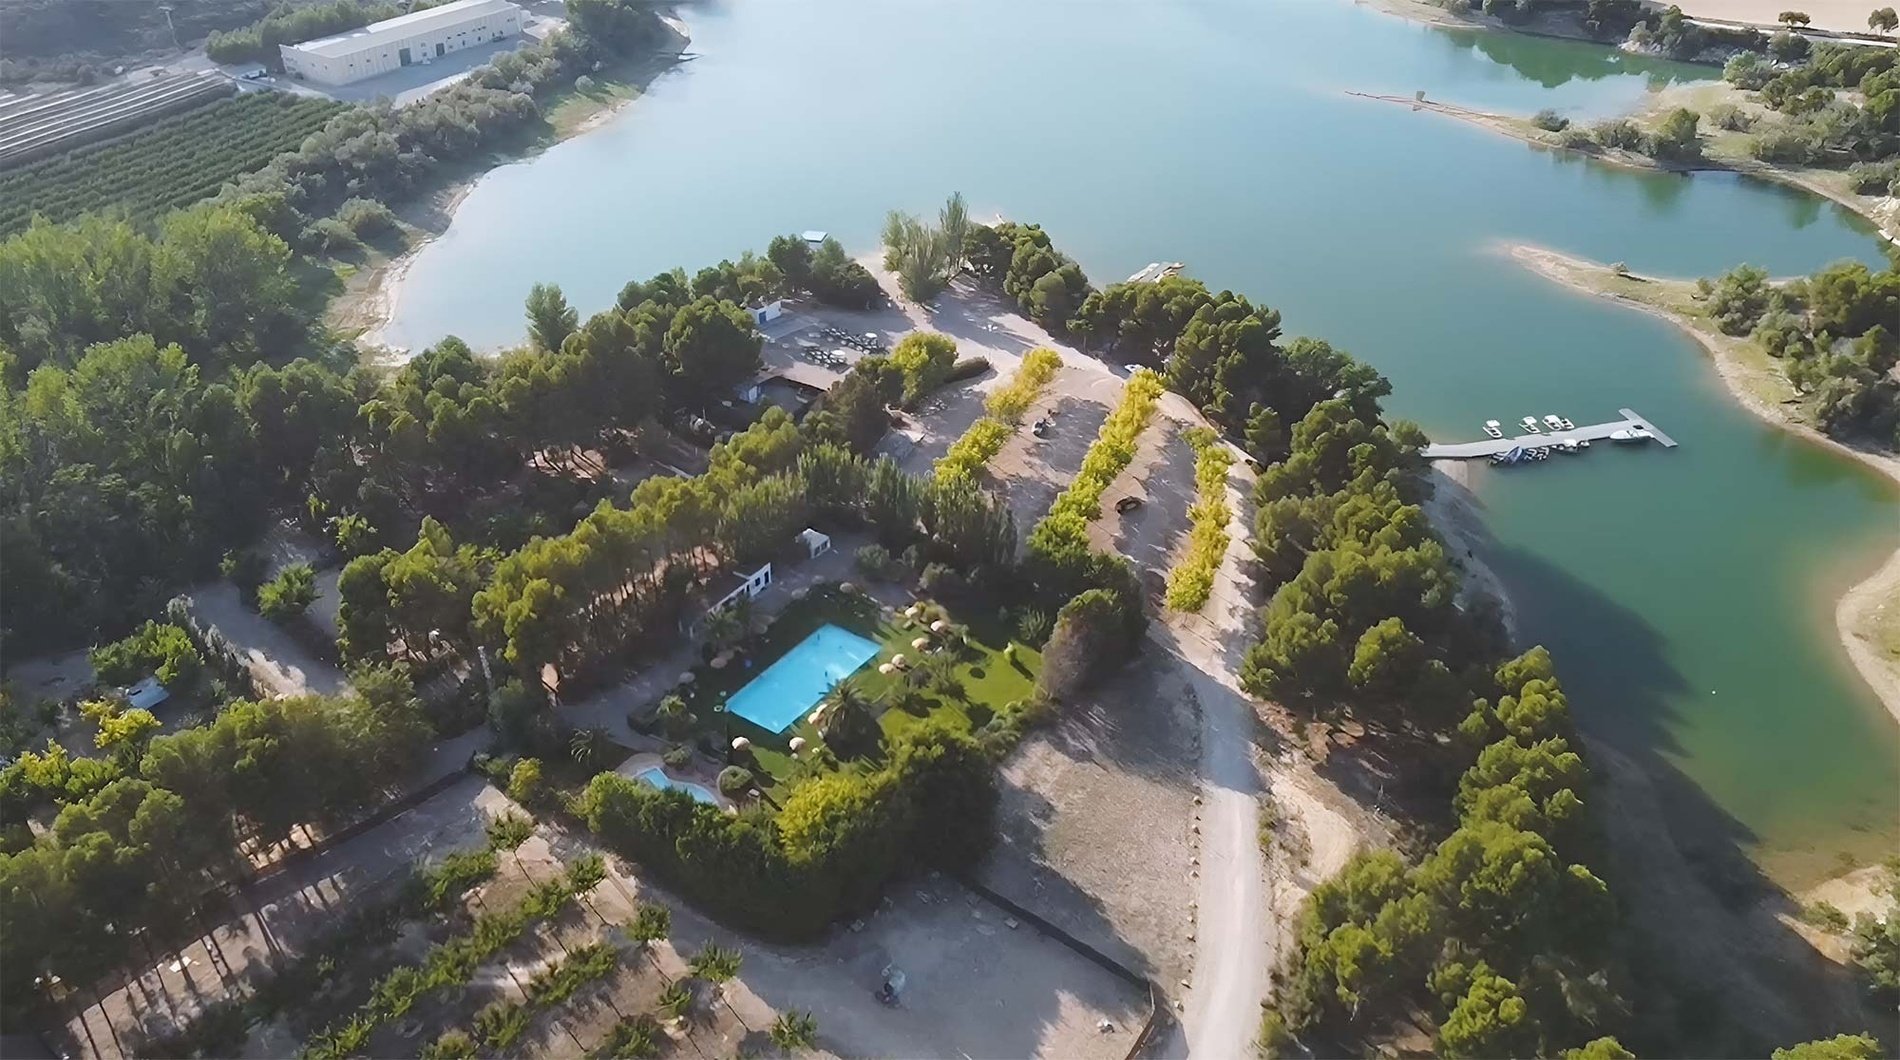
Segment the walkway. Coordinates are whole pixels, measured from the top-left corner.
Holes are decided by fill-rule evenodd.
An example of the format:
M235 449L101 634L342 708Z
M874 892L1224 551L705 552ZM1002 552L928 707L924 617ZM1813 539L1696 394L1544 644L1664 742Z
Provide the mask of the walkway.
M1623 408L1618 411L1624 419L1565 430L1549 430L1543 433L1462 443L1436 443L1425 446L1421 454L1425 459L1474 459L1509 453L1512 449L1554 446L1568 440L1607 441L1615 431L1639 428L1645 430L1664 448L1676 447L1677 443L1652 423L1631 409Z

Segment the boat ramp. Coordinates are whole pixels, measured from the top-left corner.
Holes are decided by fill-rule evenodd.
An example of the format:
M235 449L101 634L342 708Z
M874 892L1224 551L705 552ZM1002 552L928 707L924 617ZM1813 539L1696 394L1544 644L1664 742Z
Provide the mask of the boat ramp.
M1426 459L1477 459L1505 455L1513 450L1560 445L1566 441L1594 441L1610 439L1615 432L1639 428L1665 448L1675 447L1679 444L1631 408L1623 408L1619 410L1622 420L1507 438L1490 438L1473 442L1428 444L1421 452Z

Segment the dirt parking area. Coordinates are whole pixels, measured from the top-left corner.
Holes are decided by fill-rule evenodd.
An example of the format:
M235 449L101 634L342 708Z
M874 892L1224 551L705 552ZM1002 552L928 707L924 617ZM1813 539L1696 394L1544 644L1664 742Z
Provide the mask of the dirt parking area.
M341 669L318 658L293 636L255 611L244 606L236 586L225 580L192 590L188 595L198 620L222 633L262 687L275 695L293 695L312 692L328 695L341 694L348 684ZM312 612L334 614L315 605Z
M796 1009L816 1014L820 1050L842 1056L1119 1058L1126 1054L1149 1014L1147 995L1023 922L1011 927L1007 914L945 877L899 885L859 930L841 926L827 944L814 947L772 947L731 934L673 901L672 954L692 954L709 940L741 951L744 968L726 995L748 1031L768 1027L774 1012ZM900 969L907 980L900 1002L892 1007L873 996L889 967Z
M983 874L985 884L1056 924L1084 942L1168 988L1188 975L1193 951L1192 873L1195 867L1198 736L1195 698L1170 655L1149 651L1050 727L1032 733L1003 767L999 844Z

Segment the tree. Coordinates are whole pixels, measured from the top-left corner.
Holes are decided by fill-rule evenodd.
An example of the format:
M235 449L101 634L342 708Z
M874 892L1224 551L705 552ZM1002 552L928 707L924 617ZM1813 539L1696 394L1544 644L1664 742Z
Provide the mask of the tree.
M1121 603L1106 589L1091 589L1072 598L1058 613L1053 633L1044 648L1042 671L1038 678L1038 692L1059 702L1078 691L1098 674L1121 662L1127 643L1126 625Z
M786 1053L812 1048L816 1040L816 1023L812 1013L795 1010L787 1010L776 1017L769 1030L770 1039L777 1048Z
M1777 21L1791 29L1798 27L1804 27L1810 24L1811 20L1809 15L1801 11L1790 10L1780 12L1777 17Z
M664 350L668 366L685 396L702 402L726 399L733 388L756 373L760 364L761 340L750 316L734 304L709 298L699 298L678 312L666 333Z
M1000 797L993 765L973 739L934 719L905 732L891 743L890 767L898 786L909 802L912 819L909 856L917 863L960 873L979 864L995 840L995 815Z
M525 305L530 338L536 347L547 352L559 352L567 338L577 330L579 313L568 303L561 288L555 284L535 283L531 289Z
M1884 1055L1878 1040L1869 1035L1856 1035L1840 1034L1828 1039L1812 1041L1774 1050L1771 1060L1877 1060Z
M1900 26L1900 16L1893 7L1882 7L1871 12L1867 21L1870 30L1878 33L1891 34Z
M1470 1058L1507 1058L1539 1055L1541 1034L1529 1012L1528 1006L1511 981L1500 976L1487 974L1477 976L1439 1029L1440 1055L1455 1060Z
M842 757L849 758L872 753L881 737L881 732L870 705L854 681L848 678L834 688L824 709L819 726L820 735L833 750Z
M304 612L315 599L314 571L307 563L297 563L286 567L274 578L260 586L258 593L258 605L261 613L274 621L282 622Z
M890 364L903 375L903 399L908 407L944 383L956 361L956 342L948 336L932 332L914 332L905 336L892 351L889 358Z
M1660 158L1684 160L1700 157L1701 153L1698 136L1699 115L1694 111L1684 108L1676 108L1667 115L1659 125L1651 141L1651 153Z

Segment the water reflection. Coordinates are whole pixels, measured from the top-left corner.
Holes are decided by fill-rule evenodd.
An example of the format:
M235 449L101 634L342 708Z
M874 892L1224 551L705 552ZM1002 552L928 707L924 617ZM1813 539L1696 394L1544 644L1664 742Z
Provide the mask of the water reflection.
M1663 60L1608 48L1512 33L1440 28L1439 33L1457 51L1476 52L1547 89L1558 87L1575 80L1596 81L1613 77L1643 76L1652 91L1677 83L1708 79L1717 75L1713 68Z

